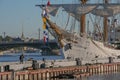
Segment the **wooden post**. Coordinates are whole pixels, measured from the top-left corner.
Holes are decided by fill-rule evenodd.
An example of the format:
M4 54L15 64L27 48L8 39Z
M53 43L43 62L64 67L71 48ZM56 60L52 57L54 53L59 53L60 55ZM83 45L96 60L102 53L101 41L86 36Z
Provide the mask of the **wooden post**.
M90 69L90 74L92 74L92 68L88 68Z
M49 72L49 80L52 76L51 75L51 72Z
M115 64L114 63L115 67L115 72L117 72L117 65Z
M20 75L18 75L18 80L20 80Z
M85 29L86 29L85 23L86 25L85 21L86 23L85 19L86 21L85 17L86 19L85 14L82 14L80 18L80 25L81 29L80 27L80 33L84 34L85 33L86 33ZM81 0L82 5L83 4L86 4L87 0Z
M41 73L41 80L43 79L43 73Z

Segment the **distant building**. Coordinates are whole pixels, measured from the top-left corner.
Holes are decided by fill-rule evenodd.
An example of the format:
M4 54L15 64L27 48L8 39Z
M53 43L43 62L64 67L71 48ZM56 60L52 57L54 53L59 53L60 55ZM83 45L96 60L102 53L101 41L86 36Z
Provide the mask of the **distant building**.
M24 33L22 29L22 31L21 40L25 40Z
M19 38L13 38L13 41L18 42L24 41L22 39L18 37Z

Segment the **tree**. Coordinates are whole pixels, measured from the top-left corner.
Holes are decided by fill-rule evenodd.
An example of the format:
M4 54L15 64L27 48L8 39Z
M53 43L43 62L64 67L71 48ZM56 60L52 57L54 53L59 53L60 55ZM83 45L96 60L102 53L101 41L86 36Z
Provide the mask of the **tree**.
M8 36L6 36L4 40L9 42L13 40L12 37Z
M0 34L0 42L2 42L3 38Z

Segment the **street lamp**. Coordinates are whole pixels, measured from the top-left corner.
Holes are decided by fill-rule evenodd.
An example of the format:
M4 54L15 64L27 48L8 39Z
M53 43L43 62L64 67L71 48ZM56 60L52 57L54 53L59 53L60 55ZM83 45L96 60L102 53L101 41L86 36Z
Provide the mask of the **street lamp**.
M40 40L40 31L41 31L39 27L38 32L38 40Z
M3 32L4 38L5 40L6 33L7 32Z

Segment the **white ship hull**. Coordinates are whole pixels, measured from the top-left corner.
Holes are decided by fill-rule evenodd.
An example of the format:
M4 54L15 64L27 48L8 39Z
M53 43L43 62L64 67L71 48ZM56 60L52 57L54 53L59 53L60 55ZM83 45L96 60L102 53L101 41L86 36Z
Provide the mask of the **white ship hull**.
M115 48L111 48L104 46L105 45L101 42L95 41L89 38L82 37L78 39L77 42L79 43L71 43L72 48L66 51L65 52L65 47L63 47L64 53L65 58L68 59L66 58L70 59L74 59L74 61L77 57L78 58L84 62L86 63L90 63L96 60L98 60L100 62L107 62L109 61L109 57L113 57L113 58L117 59L120 54L120 50L114 49Z

